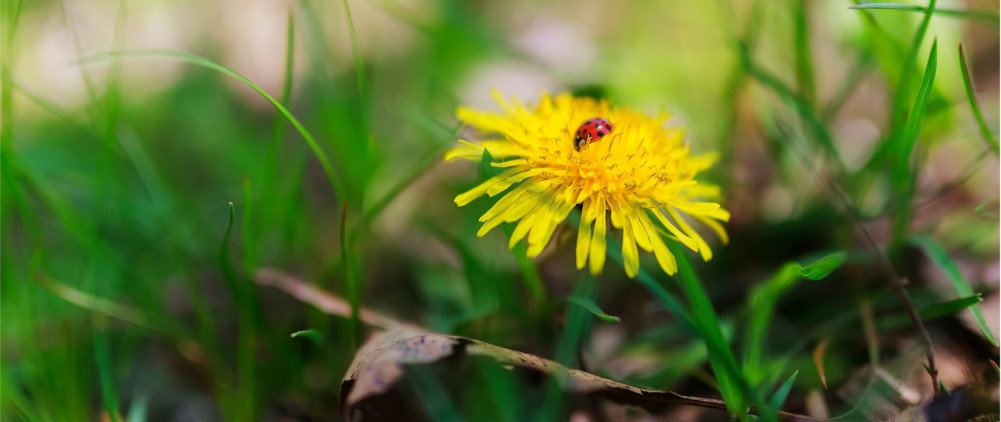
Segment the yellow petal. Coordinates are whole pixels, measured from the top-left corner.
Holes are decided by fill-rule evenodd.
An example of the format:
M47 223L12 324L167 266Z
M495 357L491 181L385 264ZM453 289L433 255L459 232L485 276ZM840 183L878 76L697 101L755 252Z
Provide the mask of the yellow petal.
M522 171L506 178L502 181L491 186L486 191L487 195L492 197L508 189L512 184L520 182L530 177L538 171L536 170L525 170L527 171ZM517 171L521 169L513 169Z
M624 268L628 277L633 278L638 273L639 263L639 259L637 247L633 234L633 231L627 227L623 231L622 254Z
M486 222L501 214L509 208L517 204L527 193L530 188L528 184L521 184L513 190L500 198L492 207L479 218L479 222Z
M690 249L697 251L698 249L698 243L693 239L689 237L682 232L671 222L663 214L662 209L653 209L651 211L664 227L680 242Z
M606 249L606 243L605 234L606 226L605 205L603 199L599 199L595 207L595 226L592 235L589 260L591 273L596 275L600 273L604 264Z
M576 250L576 265L578 270L582 270L586 264L591 240L592 225L590 222L586 222L582 219L580 223L577 237ZM584 214L588 214L591 202L591 201L584 202Z
M697 242L698 246L697 252L699 252L703 259L708 262L712 257L712 252L706 243L698 233L688 225L674 209L670 207L666 208L666 209L684 232L690 237Z
M512 234L508 245L509 249L513 249L516 244L529 233L539 215L539 211L543 206L541 201L521 219L515 228Z
M485 194L490 187L498 183L501 183L509 177L516 173L518 169L511 169L489 179L465 193L458 195L455 199L455 203L459 206L463 206Z
M729 244L729 239L728 235L722 225L716 221L706 217L697 215L693 217L695 218L707 226L717 234L723 244Z
M461 158L473 160L479 160L482 155L484 148L482 145L476 145L463 140L459 140L460 145L450 149L445 152L443 158L446 162L457 158Z
M523 156L525 152L519 145L506 140L498 141L486 141L482 142L483 148L490 152L491 157L497 159L501 159L514 156Z
M644 250L651 251L652 249L651 243L646 230L644 223L640 221L640 219L648 218L635 210L630 210L628 216L628 222L638 246Z
M730 217L729 212L721 208L719 204L715 203L697 202L691 202L687 203L672 203L671 205L680 210L692 215L701 215L723 221L728 221Z
M657 260L659 265L666 274L671 275L675 274L677 271L677 264L676 259L659 236L654 236L656 235L651 233L653 245L653 251Z
M621 229L623 228L624 219L618 207L618 202L614 200L609 201L609 206L612 225L614 228Z
M532 192L531 196L527 196L521 200L521 203L517 204L503 214L503 221L508 222L513 222L530 212L534 212L535 207L548 198L549 191L542 192Z
M516 201L512 201L511 205L508 208L497 214L485 222L478 232L476 236L481 237L494 228L503 222L513 222L519 220L536 207L545 197L535 193L526 191L519 195ZM509 194L506 198L512 194Z
M520 159L516 159L500 162L494 162L490 163L491 166L497 168L502 168L513 167L527 164L529 162L525 159L521 158Z
M688 157L688 163L692 171L696 172L705 170L709 168L718 161L720 156L718 152L714 151Z
M483 113L467 107L459 107L456 112L456 116L462 121L482 131L499 133L505 135L517 135L519 131L519 126L508 117L501 115L489 113Z
M528 245L528 250L527 255L531 258L536 256L542 251L548 240L547 234L551 233L550 226L556 227L553 221L553 211L550 205L543 205L540 209L535 211L536 215L527 241Z
M528 256L533 257L538 255L548 243L555 230L565 219L575 204L571 202L557 201L551 205L547 217L549 221L547 225L541 225L537 220L536 225L529 236L529 243ZM542 228L542 232L536 232L538 228Z
M493 98L502 108L505 112L512 115L517 113L516 109L512 106L504 96L496 89L492 89L490 93Z

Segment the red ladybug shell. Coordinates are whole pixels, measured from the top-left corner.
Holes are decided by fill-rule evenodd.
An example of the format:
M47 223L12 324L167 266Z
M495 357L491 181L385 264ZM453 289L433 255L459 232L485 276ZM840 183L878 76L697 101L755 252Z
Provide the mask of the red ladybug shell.
M595 118L587 119L580 125L575 134L574 145L575 149L579 151L588 144L599 141L613 130L613 127L609 121L603 118Z

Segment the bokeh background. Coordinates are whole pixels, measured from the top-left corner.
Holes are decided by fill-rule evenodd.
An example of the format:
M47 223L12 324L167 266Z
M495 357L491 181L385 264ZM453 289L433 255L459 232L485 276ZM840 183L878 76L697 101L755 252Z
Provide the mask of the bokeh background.
M483 177L477 165L441 162L441 153L458 139L478 139L453 116L459 104L495 110L491 89L530 103L543 92L599 96L643 111L669 111L695 152L719 151L722 159L705 178L723 186L731 241L697 269L738 358L745 343L751 295L789 261L804 263L833 251L847 251L846 265L824 280L798 282L774 297L759 388L771 391L798 370L784 409L820 417L848 414L847 419L934 420L943 407L997 419L998 350L983 331L998 333L998 157L997 153L999 56L997 2L939 0L937 7L959 13L935 13L915 55L908 57L924 14L919 10L855 10L851 1L498 1L418 0L332 1L219 0L215 1L5 0L2 5L2 250L0 411L5 420L60 421L83 420L339 420L338 385L361 342L350 319L331 315L253 280L259 268L273 268L407 322L520 350L635 385L719 399L705 346L611 261L597 279L573 270L573 230L559 230L544 255L531 263L508 250L501 230L476 239L477 221L489 200L458 209L451 200ZM469 368L439 373L402 403L433 420L727 420L726 411L677 406L655 414L602 401L551 395L540 380ZM920 337L852 222L867 226L903 277L918 309L946 309L927 321L948 399L933 400ZM905 131L933 50L937 61L926 110L901 177L900 152L887 146ZM288 108L331 162L328 174L300 132L260 94L236 78L164 52L195 54L244 76ZM988 134L982 133L966 97L957 48L961 43ZM583 297L622 320L615 325L595 318L568 297ZM669 276L649 272L671 292L679 292ZM982 325L966 305L983 311Z

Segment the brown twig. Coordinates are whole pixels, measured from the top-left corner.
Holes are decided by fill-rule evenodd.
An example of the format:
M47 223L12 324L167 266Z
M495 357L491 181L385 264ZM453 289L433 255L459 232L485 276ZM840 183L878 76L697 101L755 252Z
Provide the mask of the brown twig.
M398 337L393 342L406 341L408 335L454 342L457 350L462 349L467 354L489 357L500 363L538 371L562 378L564 387L567 391L588 395L595 394L620 404L639 406L652 413L662 411L671 405L683 405L728 410L723 400L683 395L670 391L644 389L608 379L583 371L571 369L560 364L537 356L501 347L470 338L434 333L420 327L399 321L377 312L362 307L359 311L359 319L367 325L380 329L380 333L386 335L396 333ZM329 292L322 290L275 269L259 269L255 278L259 284L276 287L305 303L310 304L327 313L346 318L351 318L351 306L347 301ZM818 418L777 410L776 415L786 420L797 421L824 421ZM754 415L760 414L760 408L751 407L747 413ZM353 377L350 369L346 381ZM389 346L375 349L386 350ZM413 354L413 347L408 350Z

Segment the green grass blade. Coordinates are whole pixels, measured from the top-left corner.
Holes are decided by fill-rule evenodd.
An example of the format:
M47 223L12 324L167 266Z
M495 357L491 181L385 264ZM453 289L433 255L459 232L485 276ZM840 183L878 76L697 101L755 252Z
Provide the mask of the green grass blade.
M746 72L775 93L801 117L822 148L837 164L839 169L843 169L844 165L838 148L831 133L808 99L797 93L776 77L753 62L747 49L746 45L740 45L738 53Z
M894 112L892 116L895 122L902 122L906 113L906 98L910 93L911 76L914 71L914 65L917 58L933 13L935 9L936 0L930 0L928 6L924 12L924 16L915 33L910 47L904 60L902 70L898 82L897 89L894 95L893 102Z
M253 204L253 186L249 177L244 177L242 182L243 194L243 214L241 231L242 235L243 267L245 274L252 274L255 270L257 266L258 247L257 246L258 233L255 229L255 216Z
M235 296L237 296L237 289L236 274L231 260L229 254L229 241L235 218L235 208L234 204L231 200L228 204L228 211L229 209L227 224L219 250L219 262L223 272L224 278L228 286Z
M112 421L116 421L121 419L119 408L119 400L115 385L112 366L111 343L110 335L108 331L108 318L102 315L96 314L91 317L94 323L93 348L99 380L101 388L101 401L105 411Z
M339 235L341 251L341 259L344 279L346 284L348 298L351 308L352 331L353 333L352 338L358 345L362 344L362 335L360 315L361 298L360 297L360 282L355 271L355 265L350 247L351 242L347 235L347 217L348 205L346 200L343 205L342 216Z
M928 101L931 95L937 68L937 41L934 42L925 68L925 72L916 98L907 119L906 134L905 143L902 143L902 147L909 152L913 147L917 138L920 127L926 112Z
M0 55L0 117L4 123L0 127L0 143L7 145L12 141L14 121L13 116L12 97L13 89L11 69L14 55L13 53L17 31L21 15L23 0L7 1L0 4L0 18L3 25L0 29L4 31L2 41L5 54Z
M232 262L229 247L229 241L235 218L235 208L233 203L229 202L229 218L223 239L219 251L219 258L225 280L232 293L238 308L238 317L239 325L237 355L237 374L238 384L236 388L237 399L243 401L234 409L229 409L241 419L252 420L256 418L254 401L255 379L255 347L256 327L254 311L255 307L251 285L244 279L239 277ZM249 182L245 181L244 187L249 190ZM245 228L246 226L246 212L244 216ZM249 196L249 191L244 194ZM245 232L244 239L248 236Z
M930 320L946 316L961 311L965 309L974 307L983 300L979 294L977 294L928 306L921 309L918 314L925 320Z
M734 415L743 417L748 406L755 402L762 403L751 390L735 358L723 333L720 321L705 290L690 263L686 249L671 240L667 245L677 260L679 272L674 277L685 292L691 307L691 316L708 351L710 362L728 409Z
M786 380L774 394L769 401L769 408L773 411L779 410L784 403L790 392L799 371L796 371Z
M838 252L823 257L806 266L802 266L795 262L787 263L773 276L769 280L755 288L749 296L749 320L746 333L744 363L744 371L750 383L754 384L763 380L766 375L763 371L764 343L770 321L780 297L802 278L813 280L820 280L839 268L845 258L845 252Z
M353 19L351 13L347 0L342 0L348 25L349 33L353 56L360 101L361 115L364 116L368 113L368 91L364 63L359 46Z
M289 198L284 198L279 191L279 179L282 168L279 151L279 147L284 135L286 122L281 114L275 114L272 121L272 130L268 144L267 157L268 166L264 167L265 173L261 180L262 186L262 195L268 195L261 200L276 206L269 208L262 207L262 221L266 224L272 224L281 218L282 209L289 206L287 202L293 200ZM294 74L295 42L295 23L293 15L290 10L287 21L286 42L286 49L282 90L278 98L279 102L289 107L290 105Z
M589 298L578 296L572 296L567 299L568 302L579 306L592 313L596 317L606 322L614 324L619 323L621 319L618 317L609 315L602 311L598 305L593 300Z
M928 257L947 275L954 288L961 297L967 297L976 295L972 288L963 277L956 265L940 244L930 237L923 235L917 235L910 238L911 243L923 249ZM984 318L982 313L978 307L974 306L969 308L974 317L980 329L985 336L993 345L998 346L997 340L990 330Z
M171 51L138 49L140 50L129 50L113 51L91 56L81 59L80 63L86 63L118 57L159 57L176 59L215 70L240 81L258 93L270 103L288 120L304 139L316 157L324 171L333 190L337 197L344 197L345 189L327 155L307 129L302 124L286 107L252 81L236 72L205 58L191 54Z
M984 139L990 146L997 156L1001 152L999 148L999 142L997 138L988 127L978 105L973 91L970 73L968 69L962 43L958 47L959 61L965 92L973 114ZM995 22L997 22L997 16L995 16Z
M804 277L811 280L819 280L824 278L837 269L842 265L846 257L846 252L837 252L823 257L807 265L800 268L800 274Z
M989 10L967 9L940 9L933 9L933 13L943 16L965 19L976 20L996 27L999 23L999 13ZM926 8L921 6L888 2L874 2L872 3L863 3L849 6L849 9L864 10L891 10L915 12L926 12Z
M930 52L924 76L905 124L903 131L897 129L890 140L889 148L892 153L893 165L891 169L891 181L898 195L897 202L897 211L894 216L894 239L898 241L906 234L912 212L911 202L916 170L911 167L911 158L916 144L920 126L923 121L936 73L937 61L937 42L934 42Z
M815 91L816 91L810 44L809 21L807 14L807 5L814 3L808 0L797 0L792 3L794 26L794 39L795 63L797 86L799 93L808 104L814 105L816 99Z

